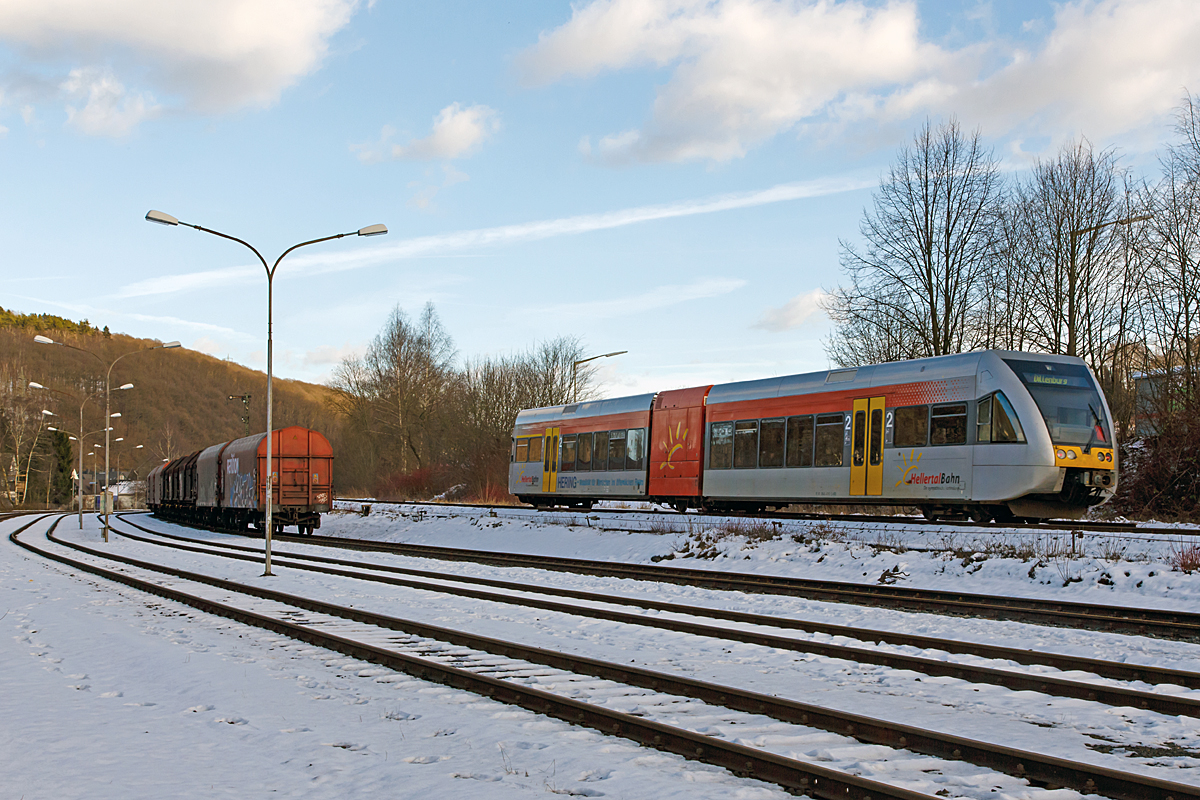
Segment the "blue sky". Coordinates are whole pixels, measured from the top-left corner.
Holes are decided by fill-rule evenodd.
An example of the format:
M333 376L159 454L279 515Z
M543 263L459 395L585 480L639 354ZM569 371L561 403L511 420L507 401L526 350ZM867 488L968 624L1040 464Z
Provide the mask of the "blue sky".
M620 394L821 369L828 323L816 305L821 291L838 283L838 239L853 240L877 179L923 119L956 115L966 129L979 127L1007 168L1017 173L1078 134L1120 150L1128 167L1150 173L1183 91L1200 89L1200 5L1192 0L1069 2L693 2L686 0L497 3L318 0L106 0L0 0L0 277L4 307L89 319L117 331L169 340L259 368L265 365L266 278L248 250L196 231L150 225L142 217L151 208L246 239L272 258L299 241L385 222L389 236L316 245L289 256L280 267L275 294L276 374L324 381L342 356L361 352L397 304L413 315L432 300L463 357L518 351L560 334L579 335L590 352L630 351L602 362L606 393Z

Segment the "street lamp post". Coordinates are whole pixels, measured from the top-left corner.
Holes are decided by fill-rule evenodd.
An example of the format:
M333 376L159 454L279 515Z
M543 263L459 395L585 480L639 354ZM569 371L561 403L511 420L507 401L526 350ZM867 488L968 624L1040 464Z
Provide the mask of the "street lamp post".
M180 342L175 341L125 353L115 359L108 365L105 381L105 464L106 468L105 485L105 491L106 497L109 489L109 459L108 455L109 433L111 429L110 400L111 373L115 364L127 356L159 349L172 349L181 347ZM103 366L104 360L90 351L50 339L42 335L38 335L33 338L36 343L57 345L62 346L88 354L97 359ZM109 516L106 502L103 535L104 542L108 542L109 528ZM134 388L130 382L117 388L122 391Z
M587 358L573 362L572 368L571 389L571 401L574 402L578 400L577 393L577 385L576 381L577 375L577 368L582 364L602 358L612 357L625 354L629 351L616 351Z
M79 436L78 440L79 454L77 497L79 526L82 531L83 525L82 505L83 487L83 452L84 446L83 442L84 434L84 407L90 398L86 393L80 403L79 422ZM74 399L79 398L63 391L47 387L35 382L29 382L27 386L62 395Z
M273 429L273 277L281 261L291 252L301 247L354 235L365 237L387 234L387 227L382 224L371 225L355 231L328 236L299 243L287 249L270 265L257 249L242 239L194 224L184 222L164 212L150 210L144 218L148 221L169 226L185 226L239 243L253 252L263 265L267 275L268 287L267 385L266 440L267 444L265 490L265 547L264 576L272 576L271 565L271 546L273 527L274 474L272 433Z
M1068 291L1067 295L1068 341L1066 355L1077 356L1077 342L1075 332L1075 305L1076 269L1078 237L1084 234L1095 232L1112 225L1129 225L1134 223L1148 220L1153 218L1153 214L1147 214L1105 222L1068 232L1071 263L1071 268L1068 275Z

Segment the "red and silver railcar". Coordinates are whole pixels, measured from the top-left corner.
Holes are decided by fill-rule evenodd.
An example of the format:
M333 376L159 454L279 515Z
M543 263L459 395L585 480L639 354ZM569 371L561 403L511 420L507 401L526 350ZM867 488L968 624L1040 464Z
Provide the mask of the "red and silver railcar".
M1090 369L1079 358L1003 351L971 353L703 387L520 412L514 432L510 491L531 505L589 505L599 499L648 499L676 506L754 510L800 503L920 506L928 516L968 515L976 519L1075 517L1111 496L1116 487L1116 452L1109 409ZM593 453L601 440L609 444L604 472L579 458L581 443L589 442ZM649 443L641 462L613 443L621 438ZM611 470L612 459L624 456L623 470Z

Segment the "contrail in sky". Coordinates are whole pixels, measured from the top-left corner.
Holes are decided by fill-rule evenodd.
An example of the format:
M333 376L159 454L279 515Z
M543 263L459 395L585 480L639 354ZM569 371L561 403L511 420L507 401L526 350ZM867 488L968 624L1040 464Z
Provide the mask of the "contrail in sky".
M289 273L317 274L357 269L392 261L598 231L658 220L705 214L835 194L874 186L879 178L866 178L860 175L843 175L807 181L782 184L765 189L666 204L643 206L615 211L412 238L367 249L355 249L329 254L305 255L288 261ZM264 275L260 265L246 265L149 279L128 284L117 291L119 297L134 297L187 291L259 280Z

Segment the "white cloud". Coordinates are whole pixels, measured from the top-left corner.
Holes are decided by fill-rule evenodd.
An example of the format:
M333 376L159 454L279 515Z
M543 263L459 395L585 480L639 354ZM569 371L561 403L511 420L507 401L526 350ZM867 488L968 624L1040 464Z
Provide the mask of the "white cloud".
M110 71L93 68L73 69L61 87L66 96L73 99L84 99L87 103L81 108L69 105L66 109L69 124L86 134L95 135L124 136L143 120L156 114L159 109L152 96L142 93L129 93Z
M289 274L318 274L362 268L409 258L437 256L461 251L598 231L658 220L690 216L822 196L877 186L877 176L840 175L824 179L776 185L767 189L685 201L677 203L637 207L608 212L413 238L371 248L355 248L334 253L301 256L288 260ZM187 274L153 278L125 285L116 292L119 297L149 296L250 282L262 277L261 267L238 266Z
M306 367L320 367L339 364L347 358L360 357L365 351L365 345L352 345L347 343L339 347L328 345L322 345L305 352L301 360L302 365Z
M459 158L473 154L486 139L499 129L500 123L497 111L485 105L473 105L465 108L456 102L442 109L434 119L430 136L413 140L404 145L397 144L390 147L391 158L410 160L446 160ZM356 146L352 149L360 151L360 159L367 162L380 160L382 145L393 133L391 126L384 126L378 149L367 146Z
M16 50L23 73L59 72L53 86L72 81L71 74L95 74L102 63L112 85L133 80L177 100L185 108L202 113L218 113L246 106L264 106L276 101L282 91L318 68L328 51L328 39L350 20L358 0L216 0L164 3L159 0L40 0L36 2L0 0L0 42ZM82 127L105 135L136 120L139 97L144 104L145 89L118 98L117 112L98 106L75 111L71 120Z
M894 2L877 9L860 2L769 2L761 0L602 0L574 8L571 21L543 36L517 60L525 81L537 84L635 66L675 67L671 79L659 90L647 128L606 137L600 148L610 159L679 160L702 158L721 160L741 156L748 147L823 110L846 91L883 91L924 74L947 60L940 48L919 41L917 11L912 2Z
M990 136L1068 136L1083 132L1094 138L1161 124L1186 87L1200 85L1200 63L1193 44L1200 38L1200 4L1192 0L1078 0L1055 6L1053 24L1038 46L1026 52L1001 39L986 39L953 51L921 38L916 2L900 0L877 5L858 0L599 0L574 7L570 21L547 33L516 59L523 80L534 85L639 67L669 68L671 77L660 87L643 128L604 135L593 152L590 137L581 141L580 152L613 163L641 161L727 160L788 129L838 134L848 123L867 121L898 123L920 115L956 113L970 125L982 124Z
M0 136L5 136L9 131L9 130L6 126L2 125L0 125Z
M800 327L806 323L818 318L824 312L820 304L827 294L821 289L817 289L795 296L781 307L767 309L761 318L751 327L773 332L780 332Z
M614 299L576 303L558 303L534 309L523 309L516 312L523 318L527 318L533 313L540 319L551 317L565 319L609 319L641 314L695 300L721 296L732 292L746 285L746 280L725 278L705 278L688 285L663 285L635 295L623 295Z

